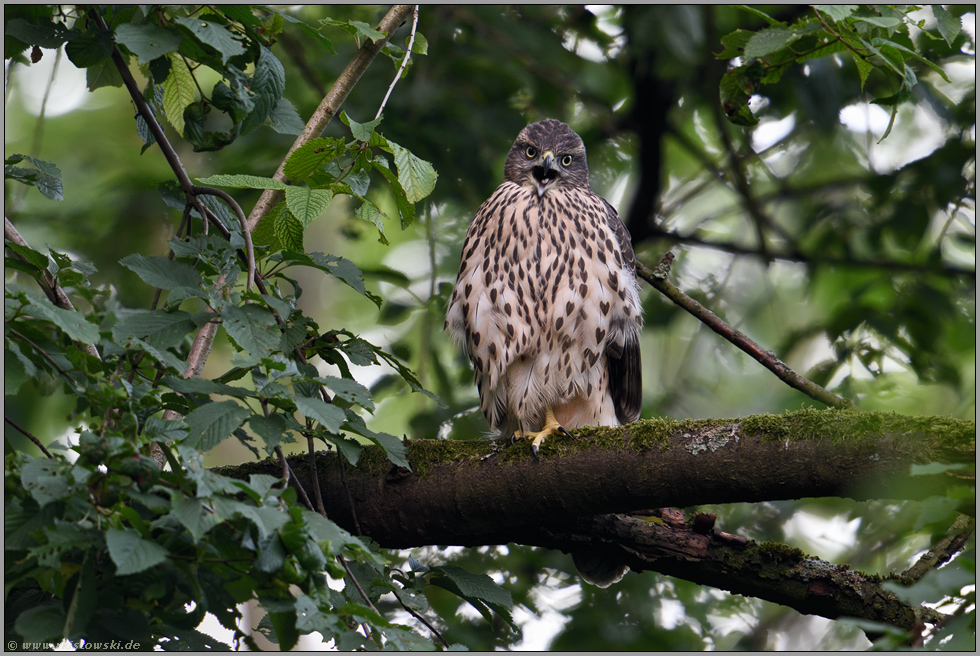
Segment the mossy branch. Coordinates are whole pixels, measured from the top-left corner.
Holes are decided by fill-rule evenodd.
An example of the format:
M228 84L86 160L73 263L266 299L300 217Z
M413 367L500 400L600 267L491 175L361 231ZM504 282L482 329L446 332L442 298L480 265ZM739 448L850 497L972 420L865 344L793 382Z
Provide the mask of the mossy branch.
M883 413L808 409L782 415L756 415L735 419L673 421L664 419L646 420L618 428L580 429L571 437L549 437L536 459L525 442L510 446L509 440L485 441L410 440L407 444L412 471L392 465L378 447L367 447L346 477L347 490L337 473L336 454L320 453L320 486L330 519L354 531L352 503L362 532L387 548L445 545L474 546L515 542L570 551L598 549L612 554L637 570L650 569L829 617L856 615L908 629L917 613L878 587L875 578L806 557L793 558L792 566L771 581L759 571L779 554L743 538L723 533L696 521L685 536L664 533L639 516L653 514L647 509L819 497L921 499L963 484L963 477L949 472L913 476L912 466L933 463L972 465L975 461L975 423L943 417L913 417ZM253 473L279 474L278 463L266 461L221 469L222 474L244 478ZM289 460L301 485L310 487L309 463L299 456ZM858 606L862 594L868 604L863 611ZM812 578L821 567L827 570L820 578Z

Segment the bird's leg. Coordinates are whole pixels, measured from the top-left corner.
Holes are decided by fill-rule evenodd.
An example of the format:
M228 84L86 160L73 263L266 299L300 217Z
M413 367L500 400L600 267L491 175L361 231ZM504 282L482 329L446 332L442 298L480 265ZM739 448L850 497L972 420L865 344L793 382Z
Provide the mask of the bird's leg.
M531 440L532 451L536 458L540 446L547 437L556 433L563 434L570 437L570 433L555 419L554 413L552 407L548 406L545 413L545 422L543 427L540 431L534 432L522 430L516 431L512 437L512 442L521 439L527 439Z

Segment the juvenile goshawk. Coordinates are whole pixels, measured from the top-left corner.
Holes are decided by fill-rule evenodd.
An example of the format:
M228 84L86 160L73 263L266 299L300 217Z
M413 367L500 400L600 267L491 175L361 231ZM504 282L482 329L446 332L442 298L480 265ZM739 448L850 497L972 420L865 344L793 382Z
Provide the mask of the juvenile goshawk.
M525 126L509 151L504 168L504 181L480 208L467 232L457 280L447 312L446 329L466 350L473 364L483 412L492 428L531 442L534 454L548 435L587 425L613 426L636 421L641 410L641 372L638 336L642 321L634 256L628 231L611 205L590 189L584 142L569 126L552 118ZM576 563L585 579L604 587L621 578L626 568L613 564L585 563L586 556L576 555Z

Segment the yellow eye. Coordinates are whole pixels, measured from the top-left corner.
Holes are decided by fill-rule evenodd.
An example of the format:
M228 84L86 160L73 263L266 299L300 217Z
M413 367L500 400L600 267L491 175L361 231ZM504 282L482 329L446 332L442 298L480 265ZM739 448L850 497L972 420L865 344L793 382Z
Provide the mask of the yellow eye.
M536 157L537 153L536 148L532 146L528 146L525 151L525 154L528 159L532 159Z
M566 155L562 157L561 162L560 162L563 167L567 167L572 163L573 157L570 155Z

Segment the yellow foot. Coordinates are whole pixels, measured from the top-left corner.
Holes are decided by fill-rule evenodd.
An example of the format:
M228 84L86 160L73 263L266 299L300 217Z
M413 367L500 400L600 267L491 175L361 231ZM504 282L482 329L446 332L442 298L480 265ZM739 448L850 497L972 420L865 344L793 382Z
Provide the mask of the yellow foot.
M535 432L520 430L516 431L512 436L512 444L517 440L527 439L531 441L532 451L535 457L537 457L539 448L546 438L556 433L571 437L570 433L562 426L558 423L554 416L552 409L550 407L546 409L545 420L545 424L542 430Z

